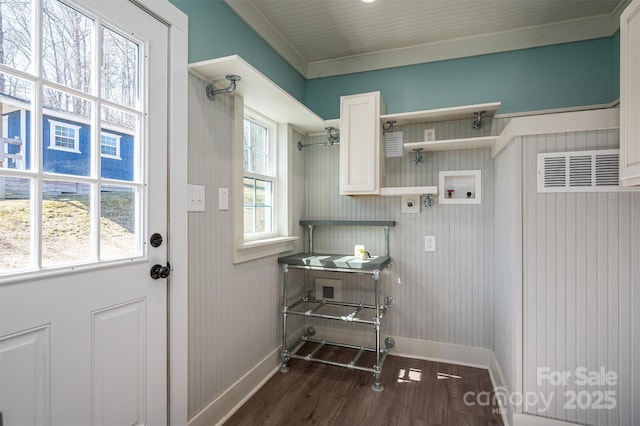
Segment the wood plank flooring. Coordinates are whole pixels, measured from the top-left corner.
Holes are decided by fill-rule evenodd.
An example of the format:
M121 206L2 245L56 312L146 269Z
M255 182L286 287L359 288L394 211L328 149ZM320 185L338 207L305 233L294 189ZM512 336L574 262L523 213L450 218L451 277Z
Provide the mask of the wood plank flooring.
M374 392L371 388L373 377L371 373L298 360L289 361L290 371L285 374L278 372L227 421L225 425L361 425L373 426L382 425L450 426L483 425L503 425L497 406L465 405L463 398L466 392L493 392L488 372L482 369L429 361L389 356L385 362L382 375L383 392ZM316 357L342 362L350 362L356 351L332 347L324 347ZM373 365L375 361L373 354L365 354L357 365ZM297 353L306 354L313 348L304 346Z

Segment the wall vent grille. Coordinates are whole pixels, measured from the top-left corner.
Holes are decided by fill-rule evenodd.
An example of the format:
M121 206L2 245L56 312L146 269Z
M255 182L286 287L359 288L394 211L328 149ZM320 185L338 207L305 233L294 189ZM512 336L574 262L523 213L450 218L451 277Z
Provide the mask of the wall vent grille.
M609 150L582 151L538 154L538 193L561 192L582 192L615 191L619 190L619 149Z

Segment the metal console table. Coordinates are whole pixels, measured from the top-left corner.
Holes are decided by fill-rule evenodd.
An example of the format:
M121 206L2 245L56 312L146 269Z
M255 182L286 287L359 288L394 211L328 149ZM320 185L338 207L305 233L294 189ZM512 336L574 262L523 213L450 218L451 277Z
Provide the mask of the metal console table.
M395 346L394 340L388 336L384 342L384 349L381 345L380 328L385 314L393 304L393 298L387 297L380 304L379 284L380 272L391 264L389 253L389 228L395 225L395 221L338 221L326 220L322 221L304 220L299 224L307 227L309 240L309 251L279 258L278 262L282 265L283 271L282 318L282 343L280 371L284 373L289 371L288 363L289 359L298 359L373 373L375 380L371 388L375 391L384 391L380 379L383 365L389 350ZM368 304L352 302L331 301L326 299L318 299L311 293L289 304L288 293L289 273L290 269L316 270L343 273L370 274L374 282L374 304ZM313 231L316 226L375 226L384 228L386 255L372 257L362 260L350 255L313 254ZM291 346L287 347L287 318L292 315L310 318L318 318L369 325L375 328L375 348L345 343L335 342L313 338L315 330L311 325ZM337 362L317 357L317 352L326 345L358 350L355 356L349 363ZM365 352L375 353L376 363L370 367L359 365L358 361ZM307 342L316 344L313 350L304 356L295 352L298 347ZM339 315L323 313L325 307L336 307L348 309L349 314ZM373 314L372 318L366 313Z

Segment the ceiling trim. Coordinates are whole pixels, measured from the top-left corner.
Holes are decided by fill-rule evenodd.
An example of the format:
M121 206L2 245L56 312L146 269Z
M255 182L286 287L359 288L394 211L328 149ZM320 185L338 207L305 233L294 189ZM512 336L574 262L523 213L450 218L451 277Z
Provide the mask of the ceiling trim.
M271 23L259 10L257 10L251 1L241 0L224 0L227 5L275 50L300 73L307 79L307 61Z
M402 48L319 61L308 62L250 1L242 0L223 0L254 30L287 61L307 79L311 79L362 72L460 58L592 39L610 36L619 29L619 16L631 0L620 0L612 13L556 23L438 42Z
M309 62L306 78L310 79L425 63L509 51L611 36L619 27L619 19L607 14L582 19L494 33L408 47L322 61Z

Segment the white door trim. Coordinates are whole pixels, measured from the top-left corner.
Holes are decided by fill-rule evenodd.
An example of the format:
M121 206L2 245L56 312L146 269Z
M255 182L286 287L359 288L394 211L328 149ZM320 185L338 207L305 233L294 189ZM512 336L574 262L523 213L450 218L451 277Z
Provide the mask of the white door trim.
M169 285L169 374L169 402L170 416L167 423L175 426L187 424L188 417L187 394L188 360L188 274L187 270L188 254L187 234L188 234L186 185L188 160L186 147L184 143L188 138L188 18L185 14L166 0L132 0L167 23L169 27L169 116L168 124L169 166L169 227L168 231L169 253L168 257L174 269L171 275Z

